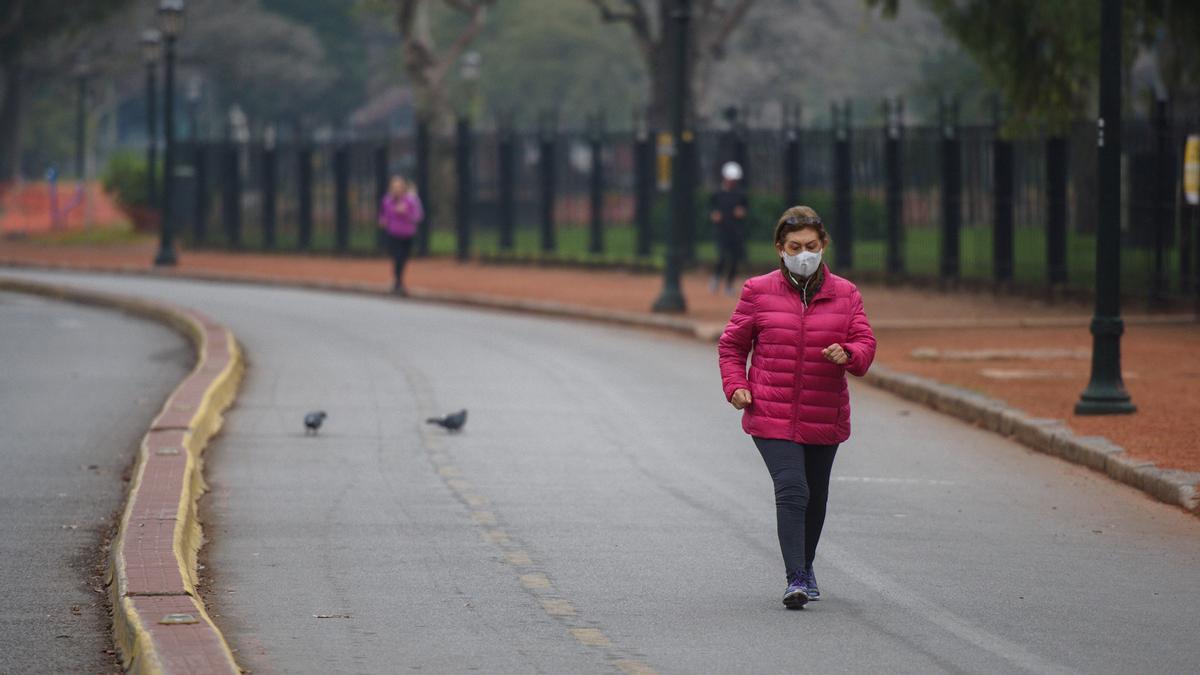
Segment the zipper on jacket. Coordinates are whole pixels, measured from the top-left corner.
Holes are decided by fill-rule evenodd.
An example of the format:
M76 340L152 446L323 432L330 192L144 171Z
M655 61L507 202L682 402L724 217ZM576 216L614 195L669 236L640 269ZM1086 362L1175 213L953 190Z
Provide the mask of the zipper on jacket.
M799 372L794 374L795 387L790 428L789 439L795 442L798 423L798 417L806 344L806 316L809 305L806 301L807 288L814 275L810 275L801 292L802 309L801 314L801 325L798 348L797 368Z

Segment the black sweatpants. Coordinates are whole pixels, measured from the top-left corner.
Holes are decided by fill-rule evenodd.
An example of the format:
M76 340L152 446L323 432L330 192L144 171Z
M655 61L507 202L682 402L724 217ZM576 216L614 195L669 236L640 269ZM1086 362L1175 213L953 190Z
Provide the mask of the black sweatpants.
M838 445L806 445L784 440L753 437L774 482L778 537L785 565L785 571L789 576L796 571L812 564L825 519L831 470Z
M410 254L413 240L413 237L399 237L387 234L387 244L393 260L394 278L394 285L401 288L403 284L403 272Z
M732 287L737 274L738 266L744 255L744 247L740 240L718 236L717 242L718 258L713 275L718 281L723 280L726 285Z

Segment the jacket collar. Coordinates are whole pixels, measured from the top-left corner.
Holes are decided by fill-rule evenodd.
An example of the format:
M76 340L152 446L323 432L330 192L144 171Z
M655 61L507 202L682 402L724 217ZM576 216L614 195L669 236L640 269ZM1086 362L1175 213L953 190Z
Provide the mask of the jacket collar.
M819 274L821 274L820 282L820 286L810 299L808 304L814 303L820 300L830 299L834 297L836 292L834 287L841 279L833 274L825 263L821 263L821 268ZM787 272L782 266L780 272L777 276L778 282L790 293L795 293L799 295L800 291L794 287L786 276Z

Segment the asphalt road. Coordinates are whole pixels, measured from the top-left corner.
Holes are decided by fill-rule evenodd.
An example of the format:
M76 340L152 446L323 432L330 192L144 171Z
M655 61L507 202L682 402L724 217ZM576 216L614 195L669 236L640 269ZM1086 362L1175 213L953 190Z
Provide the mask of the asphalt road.
M838 453L826 532L815 567L826 599L799 613L782 608L783 579L769 477L721 394L713 345L638 331L365 297L180 281L29 273L25 276L169 300L205 311L233 328L245 347L250 365L242 393L207 461L211 496L205 499L209 600L242 665L258 672L647 672L1130 672L1194 672L1200 653L1194 627L1200 600L1200 521L1109 480L864 386L853 386L855 435ZM424 417L462 408L471 411L465 432L453 436L423 424ZM330 415L319 437L303 436L301 415L321 407Z
M162 403L191 367L192 350L182 338L161 325L108 311L0 291L0 598L0 673L109 672L114 668L110 627L102 593L103 539L124 497L123 472L131 465L140 439Z

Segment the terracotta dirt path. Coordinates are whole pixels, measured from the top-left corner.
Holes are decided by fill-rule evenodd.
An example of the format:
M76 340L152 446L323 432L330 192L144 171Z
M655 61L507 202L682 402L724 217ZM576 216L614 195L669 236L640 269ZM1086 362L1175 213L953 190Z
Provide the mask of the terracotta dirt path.
M890 367L984 393L1039 417L1063 419L1077 434L1105 436L1137 456L1167 467L1200 472L1200 322L1146 315L1140 307L1125 308L1127 323L1121 349L1126 385L1139 412L1128 416L1079 417L1072 410L1089 377L1091 336L1087 328L1091 307L1074 304L1052 304L980 293L946 293L902 287L864 284L860 287L880 344L877 361ZM620 272L458 263L446 258L413 260L406 281L415 288L561 302L598 308L647 313L662 286L659 276ZM218 275L247 280L298 280L379 285L385 289L390 281L390 265L382 259L184 250L177 269L180 273ZM0 241L0 264L28 264L144 271L150 269L155 245L150 242L91 247ZM685 276L684 289L690 319L716 328L729 318L736 298L710 293L704 272ZM1033 350L1032 354L1001 352L997 350ZM920 358L936 349L939 358Z

